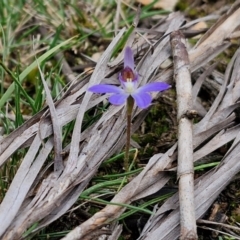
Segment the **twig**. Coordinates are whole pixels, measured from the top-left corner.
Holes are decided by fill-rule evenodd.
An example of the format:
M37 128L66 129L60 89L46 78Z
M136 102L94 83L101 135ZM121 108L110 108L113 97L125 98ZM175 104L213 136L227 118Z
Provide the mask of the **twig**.
M225 235L232 237L234 237L234 239L236 239L240 240L240 238L236 236L234 236L225 232L212 228L203 226L200 226L198 227L204 229L217 232L222 234Z
M180 239L197 239L194 201L194 181L193 158L192 125L192 121L190 118L189 114L192 110L192 90L189 60L185 42L184 35L180 31L176 31L171 34L171 42L173 54L174 62L174 72L176 83L177 97L178 109L177 118L179 123L178 136L178 170L177 174L179 179L179 197L180 209L181 235Z
M202 219L200 219L196 221L198 222L196 223L201 224L207 224L219 226L231 229L236 231L240 231L240 228L238 227L227 224L216 222L211 221Z

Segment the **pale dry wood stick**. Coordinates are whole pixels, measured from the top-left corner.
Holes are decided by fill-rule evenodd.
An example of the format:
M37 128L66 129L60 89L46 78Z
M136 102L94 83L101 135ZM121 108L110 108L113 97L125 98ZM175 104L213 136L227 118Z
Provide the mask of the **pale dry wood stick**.
M192 89L190 69L189 59L184 36L180 31L174 31L171 35L171 41L174 63L174 76L176 81L177 99L178 108L177 113L177 119L179 124L178 129L178 159L177 176L179 180L179 192L180 214L180 222L181 228L180 239L192 239L190 240L198 239L196 231L195 206L194 205L194 181L193 158L193 143L192 136L193 138L192 119L188 115L192 110Z

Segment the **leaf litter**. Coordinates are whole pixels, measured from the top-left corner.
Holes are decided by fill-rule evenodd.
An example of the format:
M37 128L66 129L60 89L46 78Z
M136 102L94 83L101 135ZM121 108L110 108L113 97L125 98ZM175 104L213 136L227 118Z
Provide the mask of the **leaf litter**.
M54 108L41 111L16 130L0 141L0 162L1 166L6 163L13 153L22 148L29 147L25 156L0 206L0 220L1 224L0 235L3 239L20 239L23 233L35 223L39 223L32 233L37 232L63 215L74 204L81 193L95 175L103 161L124 147L125 131L126 125L124 107L110 106L95 124L82 131L81 126L85 112L101 103L107 96L94 96L86 91L89 85L98 84L108 77L115 73L113 69L117 69L121 66L123 58L119 58L109 64L110 57L115 46L126 30L122 29L107 48L98 62L92 74L87 76L81 81L76 82L57 103ZM195 204L197 220L203 216L218 196L233 179L240 170L239 155L239 126L236 120L235 110L239 108L239 65L240 53L238 49L227 67L218 95L213 103L199 122L194 125L193 134L194 161L197 161L229 142L233 141L232 145L221 161L218 167L195 179ZM135 38L134 48L135 57L140 60L137 68L142 78L141 86L147 82L164 81L173 85L173 65L163 70L159 66L172 56L170 44L170 33L178 30L187 31L197 21L185 23L185 17L180 13L172 13L144 34L144 38L140 37ZM168 173L177 157L177 142L163 154L156 154L151 157L145 168L118 192L110 202L115 203L130 204L134 201L148 196L158 191L168 183L171 177ZM238 1L224 14L217 21L203 36L198 43L189 50L191 72L203 69L219 54L231 46L231 37L239 27L240 19L240 1ZM138 239L178 239L180 233L178 192L171 197L151 216ZM117 224L111 224L125 211L125 207L118 205L108 205L67 234L63 239L93 239L93 234L100 236L104 233L98 229L110 225L115 237L121 232L121 227ZM58 149L54 140L54 127L60 129L73 120L76 120L70 145L68 157L64 159L64 168L62 173L50 172L42 182L35 182L53 148ZM210 74L215 65L213 65L197 80L194 86L194 105L204 108L197 99L197 95L204 84L204 78ZM136 131L141 125L149 110L135 109L132 129ZM51 111L56 113L57 123L53 121L50 115ZM210 15L209 19L216 19L216 15ZM153 97L158 98L162 95L155 93ZM153 48L143 39L150 41ZM163 33L159 39L159 33Z

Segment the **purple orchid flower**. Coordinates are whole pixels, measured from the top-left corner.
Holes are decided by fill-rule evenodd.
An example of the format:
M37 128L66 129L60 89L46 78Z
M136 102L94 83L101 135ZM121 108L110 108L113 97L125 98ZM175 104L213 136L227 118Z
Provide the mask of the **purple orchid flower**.
M121 84L121 88L116 86L107 84L100 84L92 86L88 90L94 93L114 93L109 98L109 102L114 105L120 105L124 104L129 96L132 96L136 103L139 108L147 108L151 104L152 98L149 92L156 91L163 91L169 89L171 86L163 82L159 82L151 83L145 85L137 88L137 84L139 80L138 73L134 69L134 58L133 53L130 47L126 47L124 57L124 69L120 72L119 76L119 80Z

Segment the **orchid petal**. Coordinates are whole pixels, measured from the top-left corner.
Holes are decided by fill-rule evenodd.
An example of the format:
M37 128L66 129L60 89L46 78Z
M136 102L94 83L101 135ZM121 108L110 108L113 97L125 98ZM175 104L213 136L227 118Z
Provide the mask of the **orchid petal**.
M121 105L125 103L127 98L129 95L127 94L115 94L109 97L109 102L114 105Z
M124 58L124 68L127 67L132 68L130 69L134 70L134 58L132 50L130 47L126 47L125 49Z
M143 93L143 92L147 93L145 92L159 91L163 91L169 89L171 86L169 84L162 82L153 82L155 83L150 83L140 87L140 88L137 89L138 94L139 92Z
M116 93L118 94L123 93L123 89L122 89L118 87L113 85L103 84L97 84L99 85L95 85L89 88L88 90L94 93Z
M132 96L134 99L138 107L144 109L142 108L146 108L151 104L152 98L150 94L145 92L139 92L132 94Z

